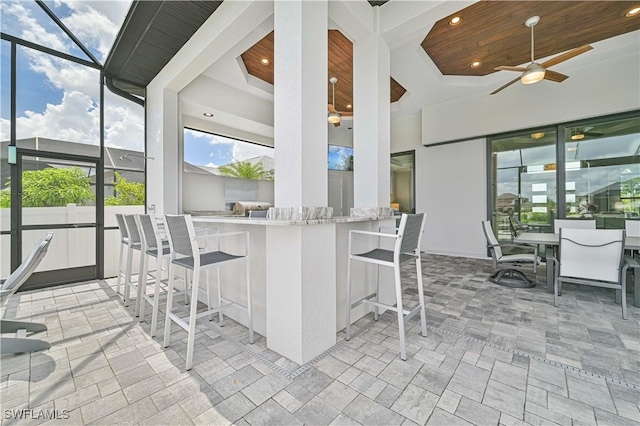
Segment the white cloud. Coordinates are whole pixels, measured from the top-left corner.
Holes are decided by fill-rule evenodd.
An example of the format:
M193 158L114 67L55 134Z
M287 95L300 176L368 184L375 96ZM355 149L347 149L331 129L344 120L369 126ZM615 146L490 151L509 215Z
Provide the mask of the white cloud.
M217 168L221 166L214 164L216 163L210 162L205 165L206 167L210 167Z
M48 84L63 92L62 99L48 99L44 111L18 111L17 128L18 139L36 136L89 144L99 144L100 123L99 118L100 74L97 70L26 48L20 48L20 60L27 59L29 69ZM131 1L93 1L89 2L59 1L55 5L63 3L71 9L71 15L60 18L86 46L97 49L105 59ZM142 151L144 147L144 111L142 107L112 93L105 88L105 145ZM71 42L61 31L49 32L33 17L31 10L19 2L2 2L3 20L13 17L12 24L19 29L14 32L31 41L65 52L70 52ZM0 125L0 138L6 141L9 137L9 121L2 119Z
M273 157L274 155L274 151L272 148L266 147L252 143L233 141L233 155L234 161L243 161L254 157L266 155L266 156Z

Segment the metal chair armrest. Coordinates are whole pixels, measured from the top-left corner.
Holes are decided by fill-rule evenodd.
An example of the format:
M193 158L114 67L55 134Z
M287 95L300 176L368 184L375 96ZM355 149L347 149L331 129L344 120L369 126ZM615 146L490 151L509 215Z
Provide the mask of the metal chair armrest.
M349 231L350 235L350 239L353 234L368 235L370 236L385 237L396 239L400 237L396 234L392 234L379 232L365 231L355 230L351 230Z

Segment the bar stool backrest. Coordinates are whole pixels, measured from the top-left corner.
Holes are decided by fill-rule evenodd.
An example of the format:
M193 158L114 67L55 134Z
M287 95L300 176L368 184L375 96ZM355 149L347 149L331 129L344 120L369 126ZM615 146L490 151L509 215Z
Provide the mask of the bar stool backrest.
M142 236L144 240L147 250L154 250L161 246L161 241L159 241L159 233L157 227L155 224L155 217L147 214L138 215L142 229Z
M424 212L419 214L403 214L401 220L398 232L402 237L401 240L400 253L415 253L416 249L419 249L423 232L425 217Z
M124 216L124 219L129 237L130 243L137 244L141 243L141 238L136 225L134 215L130 214Z
M172 258L176 255L190 257L194 257L194 252L190 234L193 232L193 226L191 226L191 231L188 225L186 215L165 215L165 221L167 228L167 234L171 246Z
M121 236L121 242L125 242L128 238L128 234L123 215L118 213L119 214L115 214L116 220L117 221Z

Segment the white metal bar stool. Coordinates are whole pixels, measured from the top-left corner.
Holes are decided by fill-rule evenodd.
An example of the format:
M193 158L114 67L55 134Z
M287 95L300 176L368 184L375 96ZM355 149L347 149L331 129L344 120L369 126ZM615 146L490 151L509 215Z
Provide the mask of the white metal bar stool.
M133 214L124 215L124 221L128 236L128 247L125 270L124 292L124 302L125 306L128 306L130 299L130 290L133 289L137 295L138 287L138 283L143 280L146 280L146 276L142 277L140 273L140 268L138 271L138 280L135 284L133 281L133 274L132 270L133 266L133 254L134 250L141 252L142 243ZM136 300L135 316L139 316L139 300Z
M163 241L160 234L155 216L139 214L135 216L136 223L140 234L142 243L141 256L140 277L147 277L152 272L156 273L153 281L154 291L153 295L148 295L146 288L149 282L145 279L140 280L138 287L139 319L140 322L144 320L146 301L152 306L152 318L150 332L151 337L155 336L157 325L157 321L160 298L165 295L162 291L161 287L162 279L162 270L167 270L164 264L168 265L170 257L170 251L168 241ZM150 257L156 259L156 267L155 271L148 271Z
M377 319L378 308L388 309L396 312L398 321L401 359L406 361L406 352L404 322L420 312L422 336L426 337L426 318L421 265L420 246L426 215L422 214L403 214L400 223L397 233L392 234L388 233L351 230L349 235L348 290L348 303L346 319L346 340L350 340L351 310L362 303L366 303L374 306L374 318ZM396 296L396 306L387 305L379 302L378 297L380 290L380 284L378 279L377 291L354 302L351 302L352 284L351 264L352 260L393 268L394 272ZM419 305L410 311L403 310L402 292L400 272L401 264L414 260L416 265ZM389 250L380 248L376 248L367 252L356 254L352 253L352 240L355 235L361 235L395 239L394 250Z
M247 311L249 324L249 343L254 344L249 261L249 252L250 240L248 231L243 231L211 234L216 238L241 235L245 236L245 252L240 255L230 254L219 250L200 253L192 219L190 215L165 215L165 222L171 250L169 269L169 285L167 295L167 302L164 339L164 347L169 346L171 322L175 323L188 332L186 370L192 369L195 336L197 319L210 315L228 307L235 306ZM245 262L247 286L247 307L223 298L223 304L214 308L210 306L210 297L208 301L209 306L206 311L198 313L197 309L200 279L200 272L237 262ZM189 317L183 318L172 312L173 304L174 270L176 266L192 271L192 291ZM217 282L220 289L221 282Z
M129 246L128 235L123 215L118 213L115 216L118 226L120 233L120 242L119 257L118 270L117 285L116 292L120 294L120 287L123 277L126 281L126 272L123 268L125 260L124 260L126 252L128 257Z

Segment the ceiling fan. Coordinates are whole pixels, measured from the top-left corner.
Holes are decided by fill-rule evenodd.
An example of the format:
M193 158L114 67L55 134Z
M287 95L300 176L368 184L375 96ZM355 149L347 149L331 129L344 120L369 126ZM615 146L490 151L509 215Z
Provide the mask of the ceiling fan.
M585 45L571 50L565 53L552 58L541 64L536 63L534 57L534 26L539 23L540 16L534 16L529 18L525 21L525 25L531 29L531 63L525 67L503 66L496 67L495 70L500 70L522 72L522 75L507 83L490 94L496 94L519 80L524 84L530 84L538 82L544 79L560 83L569 77L568 76L548 69L550 67L558 64L588 51L593 48L589 45Z
M581 140L585 138L586 137L593 137L595 138L600 137L604 135L603 133L591 132L589 131L594 128L592 127L586 127L582 128L575 128L571 130L571 134L570 139L574 141Z
M338 111L335 107L335 85L339 79L336 77L332 77L328 80L333 86L333 92L332 103L328 105L328 109L329 113L328 114L327 121L332 124L336 127L340 127L341 116L350 116L353 114L350 112L346 112Z

